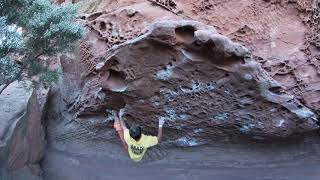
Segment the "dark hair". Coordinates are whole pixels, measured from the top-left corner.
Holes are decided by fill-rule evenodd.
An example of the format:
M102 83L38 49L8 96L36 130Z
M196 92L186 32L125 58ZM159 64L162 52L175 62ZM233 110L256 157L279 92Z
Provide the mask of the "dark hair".
M132 127L131 125L129 132L131 137L137 141L141 138L141 133L142 135L141 131L141 127L138 125L133 125Z

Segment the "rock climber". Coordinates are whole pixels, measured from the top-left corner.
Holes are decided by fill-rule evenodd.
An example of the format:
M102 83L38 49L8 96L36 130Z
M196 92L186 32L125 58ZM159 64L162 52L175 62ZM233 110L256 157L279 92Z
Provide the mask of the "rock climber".
M146 135L142 134L142 129L140 126L136 125L131 126L130 129L127 128L125 123L122 118L124 111L122 108L119 112L119 117L115 110L114 112L113 110L113 115L115 119L114 123L114 127L118 133L122 144L126 151L128 151L129 155L132 160L136 162L140 161L143 157L148 148L149 148L156 145L161 141L162 135L162 129L163 125L165 122L162 118L159 122L158 136L154 136Z

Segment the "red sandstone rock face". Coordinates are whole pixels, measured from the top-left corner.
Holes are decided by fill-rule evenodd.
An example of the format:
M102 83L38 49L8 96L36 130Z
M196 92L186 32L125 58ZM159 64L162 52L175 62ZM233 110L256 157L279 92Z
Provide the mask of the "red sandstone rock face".
M108 13L118 11L118 9L133 9L139 12L143 17L140 22L147 24L158 18L179 19L193 19L215 27L218 32L246 46L256 58L255 58L269 74L271 76L282 84L289 92L293 94L301 101L309 107L318 112L320 107L319 72L319 52L318 48L319 44L318 30L319 26L319 5L317 0L300 0L294 1L282 0L260 1L250 0L218 0L214 1L202 0L190 0L160 1L128 0L114 1L106 0L96 4L96 11ZM134 24L139 25L139 21ZM122 28L127 29L124 25Z
M313 50L317 47L313 41L317 41L314 29L318 27L314 21L318 21L314 14L316 14L317 10L312 11L312 6L311 1L298 1L294 2L282 1L271 1L267 2L261 1L220 1L211 4L213 8L202 11L197 11L197 5L195 6L197 17L201 18L205 18L207 23L213 25L218 28L220 32L245 45L251 50L263 67L272 77L284 85L288 91L295 95L308 106L318 111L320 107L318 96L319 98L319 63L317 59L318 55L318 50Z
M158 1L127 0L118 2L110 1L102 1L93 13L79 15L88 28L88 37L80 44L79 58L81 62L75 70L71 72L68 58L62 58L65 74L72 74L73 80L65 76L69 84L66 89L71 89L70 83L76 85L78 90L74 92L65 90L72 98L65 96L69 101L70 111L79 116L87 115L92 116L106 114L105 110L118 109L125 106L128 112L126 118L130 123L134 121L143 124L149 132L155 130L157 120L162 117L168 120L170 139L194 139L207 141L213 137L228 135L249 134L258 137L284 137L295 133L309 131L314 128L311 118L316 116L312 111L318 112L319 104L317 46L317 9L312 10L312 4L301 1L254 1L250 0L240 1ZM175 20L194 19L213 26L217 29L197 23L181 21L182 25ZM235 41L245 45L252 53L242 46L232 42L218 33L225 35ZM158 19L163 19L161 23L153 24L147 32L145 28Z
M285 0L263 1L254 1L250 0L238 1L227 1L223 0L213 1L193 1L191 11L188 5L182 3L187 10L189 15L196 19L211 25L217 28L219 32L243 44L251 50L256 59L269 74L271 76L278 81L283 84L285 88L308 106L318 112L320 107L319 98L319 63L318 59L319 53L317 49L318 35L315 30L319 28L318 21L318 8L317 1L305 0L289 1Z
M47 99L48 91L44 90L36 90L32 91L29 87L30 83L14 82L7 87L0 96L1 107L0 113L1 115L0 120L1 124L0 133L0 179L28 179L32 180L41 179L41 169L39 164L44 155L46 146L45 133L45 129L42 123L43 118L47 109Z
M97 64L88 77L72 110L80 117L84 115L104 114L112 109L126 108L127 112L125 117L128 123L138 123L144 126L147 133L155 130L158 119L165 119L169 130L166 134L166 138L190 146L209 141L215 137L241 135L250 135L256 138L275 137L285 137L293 134L312 130L314 128L312 118L316 118L315 114L303 105L293 96L288 93L260 67L246 48L217 33L215 29L194 21L172 21L166 20L153 23L144 35L121 44L110 49L105 41L105 51L94 52L92 58ZM86 42L94 47L95 45L92 40L96 37L88 36Z

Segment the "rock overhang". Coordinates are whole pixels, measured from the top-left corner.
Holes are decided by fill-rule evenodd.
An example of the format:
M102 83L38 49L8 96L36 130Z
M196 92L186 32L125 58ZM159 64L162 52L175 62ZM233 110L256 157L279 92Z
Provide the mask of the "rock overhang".
M97 75L92 78L99 77L101 81L96 81L96 85L100 87L100 91L108 98L101 100L100 105L107 108L120 108L125 106L127 110L126 119L130 122L134 121L142 124L148 132L155 128L156 121L160 118L168 119L167 125L172 131L173 137L178 138L177 134L184 134L186 138L212 139L212 137L239 134L270 137L284 137L294 134L313 130L314 119L318 118L312 111L303 105L293 96L287 93L284 87L268 75L253 58L249 50L240 44L232 42L229 38L219 34L214 28L195 21L187 20L159 20L151 24L143 35L112 47L103 55L104 60L98 62L96 67ZM113 107L109 104L122 104ZM84 108L80 113L87 113ZM111 102L115 100L122 103Z

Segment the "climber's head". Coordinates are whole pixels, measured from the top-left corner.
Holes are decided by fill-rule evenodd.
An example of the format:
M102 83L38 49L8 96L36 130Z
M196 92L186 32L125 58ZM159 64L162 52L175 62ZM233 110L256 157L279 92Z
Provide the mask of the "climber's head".
M130 128L129 132L131 137L137 141L139 141L140 137L141 139L141 133L142 135L141 130L142 130L140 126L138 125L132 125Z

